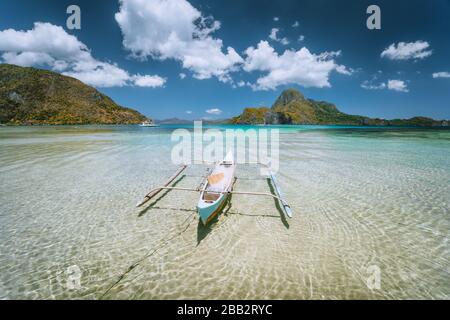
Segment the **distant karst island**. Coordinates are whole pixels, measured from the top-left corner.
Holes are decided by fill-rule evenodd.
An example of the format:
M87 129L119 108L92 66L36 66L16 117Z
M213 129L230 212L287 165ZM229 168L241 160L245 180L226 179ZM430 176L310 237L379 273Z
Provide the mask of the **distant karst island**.
M17 125L114 124L137 124L150 119L135 110L117 105L112 99L78 80L55 72L29 67L23 67L7 64L0 64L0 124ZM448 120L436 120L425 117L414 117L410 119L399 119L387 120L343 113L332 103L308 99L296 89L288 89L282 92L272 107L245 108L242 114L231 119L221 120L204 120L210 124L311 124L334 125L399 126L420 126L425 127L448 126ZM191 120L174 118L157 121L162 124L181 124L192 123Z
M388 120L355 115L351 115L341 112L334 104L323 101L317 101L305 98L304 95L295 89L288 89L282 92L271 108L267 107L245 108L242 114L231 119L228 123L237 124L311 124L334 125L352 125L383 126L448 126L448 120L436 120L425 117L415 117L408 119L398 119Z

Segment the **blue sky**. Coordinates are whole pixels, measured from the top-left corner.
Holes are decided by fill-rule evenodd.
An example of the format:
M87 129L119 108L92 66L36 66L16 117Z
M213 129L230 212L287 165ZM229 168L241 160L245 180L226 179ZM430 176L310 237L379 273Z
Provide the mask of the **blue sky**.
M131 107L153 118L226 118L239 114L244 107L264 105L270 106L283 89L295 87L311 98L333 102L344 112L384 118L405 118L420 115L441 119L450 117L450 0L422 1L296 1L292 0L270 1L155 0L91 1L5 0L0 2L0 55L3 62L47 68L76 77L96 87L122 105ZM81 30L69 30L66 26L66 7L76 3L81 9ZM366 26L366 9L373 3L381 8L381 30L369 30Z

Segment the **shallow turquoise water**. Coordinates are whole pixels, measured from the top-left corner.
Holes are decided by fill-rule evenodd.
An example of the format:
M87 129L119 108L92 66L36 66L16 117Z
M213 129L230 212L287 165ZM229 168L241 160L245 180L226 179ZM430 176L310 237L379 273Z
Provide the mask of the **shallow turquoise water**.
M143 209L133 207L151 187L156 186L177 169L169 160L173 144L169 134L177 127L145 128L134 126L64 126L59 127L0 127L0 298L57 298L130 299L205 298L346 299L450 298L450 245L450 130L301 126L281 127L279 182L294 211L294 218L286 221L270 199L235 194L224 212L210 228L200 226L195 210L197 194L170 192ZM236 189L268 192L269 186L254 167L239 167ZM203 166L192 166L178 182L178 186L189 187L198 185L205 173ZM379 289L366 286L372 265L379 269L381 280ZM73 265L79 272L75 287L71 284Z

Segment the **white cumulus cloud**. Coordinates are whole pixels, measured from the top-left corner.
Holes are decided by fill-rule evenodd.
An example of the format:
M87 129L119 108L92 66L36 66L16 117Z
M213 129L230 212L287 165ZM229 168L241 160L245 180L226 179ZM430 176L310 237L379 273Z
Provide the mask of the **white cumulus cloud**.
M212 109L207 109L206 112L207 114L216 115L220 115L222 112L222 110L218 108L210 108Z
M344 65L336 65L336 69L335 67L336 72L341 73L339 74L349 75L353 74L354 70L352 68L348 68Z
M156 75L151 76L149 75L140 76L142 75L137 75L132 77L133 79L134 84L141 87L153 87L151 88L161 87L165 85L166 79Z
M391 90L402 92L407 92L409 91L405 82L406 81L400 80L388 80L387 84L387 88Z
M41 52L33 52L27 51L25 52L6 52L2 54L2 57L5 62L21 66L45 65L51 65L55 64L55 60L49 54ZM58 63L58 70L65 66L60 66L60 63ZM0 39L2 38L2 34L0 34ZM0 44L0 48L2 47Z
M242 80L238 82L237 85L238 87L242 87L246 86L246 82Z
M123 46L130 51L133 57L143 59L151 58L160 60L173 59L181 62L182 67L193 72L193 76L198 79L208 79L216 76L220 81L227 82L231 80L230 73L237 70L243 61L240 55L231 47L227 47L224 52L222 39L214 38L211 34L220 28L220 22L215 20L211 17L206 17L186 0L154 0L150 1L140 0L120 0L120 8L115 18L121 29L123 37Z
M292 24L292 27L297 28L295 27L299 27L299 23L300 22L296 21Z
M277 35L279 31L279 29L277 28L272 28L271 30L271 34L270 32L269 37L271 40L279 42L284 45L288 45L289 44L289 40L285 37L281 38L280 39Z
M251 85L254 90L267 90L276 89L279 85L296 84L306 87L330 87L329 78L332 71L336 71L345 74L352 73L345 66L337 64L334 59L340 55L340 51L330 52L325 52L318 55L311 53L308 49L304 47L297 51L291 50L285 50L283 54L279 55L267 41L260 41L256 48L250 47L245 51L246 55L244 70L248 72L256 71L265 72L266 74L257 79L256 83Z
M89 48L74 36L69 34L61 27L48 23L36 22L32 30L22 31L11 29L0 31L0 47L2 62L23 66L36 66L49 67L53 70L78 79L87 84L99 87L109 87L130 85L145 86L149 86L149 80L153 80L152 87L161 86L165 83L165 79L158 76L150 76L130 75L127 71L122 69L113 63L100 61L93 57Z
M379 90L384 89L386 88L386 84L383 82L377 84L370 82L372 81L365 80L361 85L362 88L369 90Z
M366 80L362 82L361 87L368 90L381 90L385 89L402 92L409 92L409 90L405 81L401 80L387 80L387 82L383 81L379 81L379 76L383 72L379 71L377 73L373 75L371 80Z
M381 57L384 57L393 60L399 60L420 59L424 59L432 54L432 50L428 50L430 46L428 42L419 40L418 41L406 43L407 42L400 42L397 44L393 43L381 53Z
M450 78L450 72L435 72L437 73L433 73L432 76L434 78Z

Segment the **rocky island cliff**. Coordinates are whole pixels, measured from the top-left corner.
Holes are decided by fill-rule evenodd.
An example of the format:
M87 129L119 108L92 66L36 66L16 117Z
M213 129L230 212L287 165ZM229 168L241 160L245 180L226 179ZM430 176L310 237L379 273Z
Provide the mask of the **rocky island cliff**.
M231 119L229 123L238 124L308 124L339 125L371 125L375 126L379 125L384 126L448 126L448 120L436 120L425 117L416 117L409 119L396 119L390 120L375 118L371 118L358 115L350 115L342 112L332 103L305 98L304 95L295 89L288 89L282 92L271 108L265 107L245 108L242 114Z
M76 79L50 71L26 67L4 64L0 64L0 124L28 125L37 124L135 124L147 120L147 117L132 109L120 106L111 99L94 88L87 85Z

